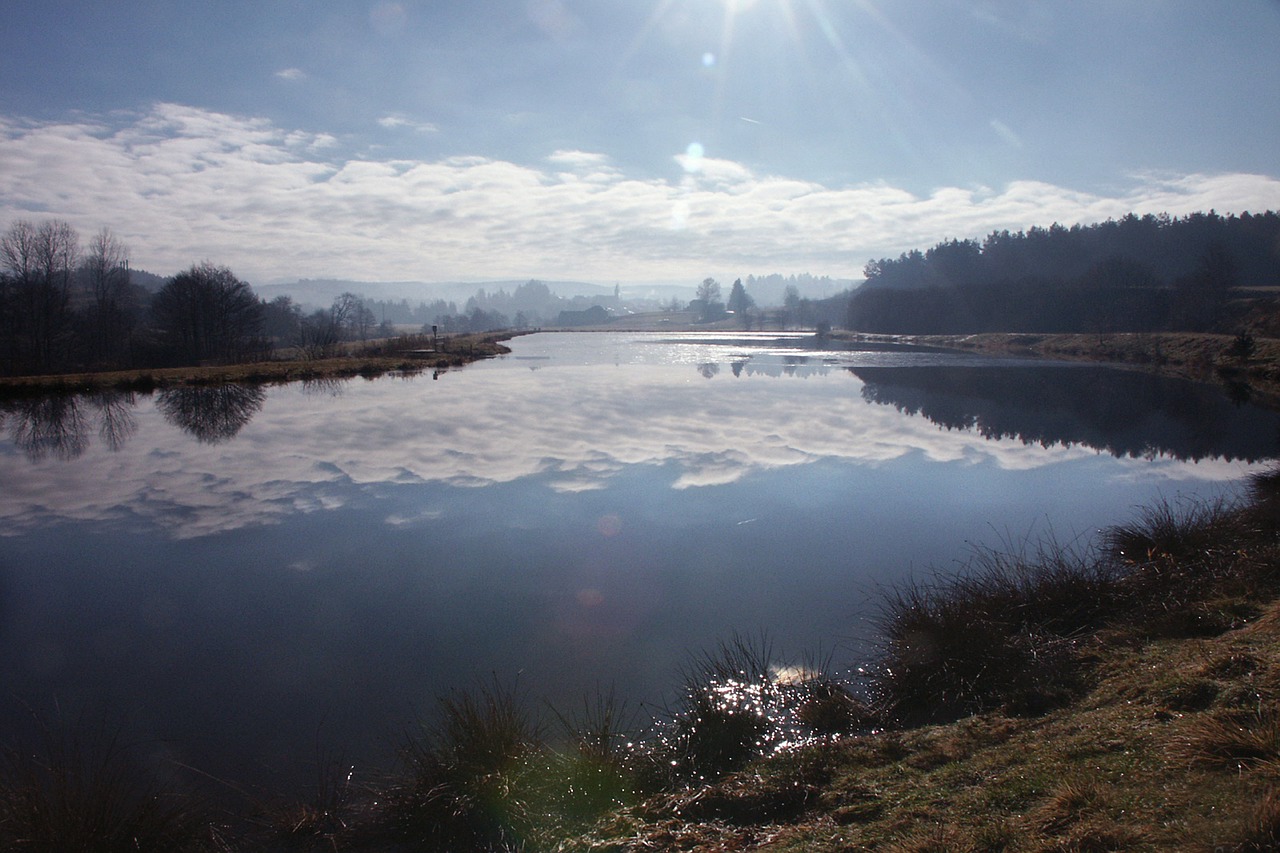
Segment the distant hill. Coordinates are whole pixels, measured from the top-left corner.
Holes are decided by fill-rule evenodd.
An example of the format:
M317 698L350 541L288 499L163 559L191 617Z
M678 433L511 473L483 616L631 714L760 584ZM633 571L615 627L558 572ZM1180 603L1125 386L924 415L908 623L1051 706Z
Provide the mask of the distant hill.
M153 293L159 291L164 285L169 277L160 276L144 270L131 268L129 274L131 283Z
M335 279L301 279L295 282L254 286L255 293L268 301L282 295L290 296L295 302L314 307L326 307L343 293L350 292L371 300L391 301L408 300L412 303L440 300L455 302L460 305L481 290L492 293L502 290L511 293L528 279L466 282L427 282L419 281L369 282ZM613 287L585 282L563 281L543 281L554 295L565 297L582 296L590 297L612 295Z
M394 302L407 299L412 304L442 300L462 305L481 290L490 295L504 290L509 295L528 282L528 279L429 282L423 281L396 281L388 282L335 279L301 279L297 281L253 286L254 292L267 301L285 294L304 306L327 307L342 293L351 292L371 300ZM804 275L785 276L774 274L766 276L744 276L743 280L748 291L761 307L782 305L786 286L794 285L802 297L819 300L855 286L854 280ZM693 298L699 279L685 285L658 282L622 283L618 285L623 300L666 304L674 298L685 302ZM585 297L589 300L613 295L615 285L578 281L538 280L546 285L552 295L564 298ZM726 296L733 279L720 282Z

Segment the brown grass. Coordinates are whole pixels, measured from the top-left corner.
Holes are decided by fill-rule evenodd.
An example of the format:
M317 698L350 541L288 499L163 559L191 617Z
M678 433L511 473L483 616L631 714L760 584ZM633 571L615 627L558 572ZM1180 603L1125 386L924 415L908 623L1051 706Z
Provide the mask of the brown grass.
M1273 407L1280 402L1280 338L1255 336L1255 350L1247 362L1242 363L1228 352L1235 338L1228 334L1169 332L1165 333L1049 334L986 333L969 335L917 336L910 339L923 344L999 354L1129 365L1157 371L1166 375L1217 382L1230 387L1244 383L1253 393L1253 398Z
M439 351L424 352L431 339L413 337L374 342L353 349L349 354L324 359L285 358L244 364L155 368L43 376L0 377L0 393L67 393L111 388L141 391L177 386L234 383L278 384L287 382L362 376L370 378L392 372L418 372L429 369L441 370L509 352L499 341L512 335L476 334L441 338Z

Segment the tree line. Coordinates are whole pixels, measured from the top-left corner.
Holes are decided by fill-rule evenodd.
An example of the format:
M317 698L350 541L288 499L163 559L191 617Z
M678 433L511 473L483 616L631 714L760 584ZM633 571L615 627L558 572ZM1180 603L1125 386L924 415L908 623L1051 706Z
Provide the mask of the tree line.
M913 250L893 259L872 260L865 267L866 282L849 301L846 325L862 331L918 334L996 331L1052 332L1185 331L1228 331L1249 320L1247 296L1258 297L1257 288L1280 286L1280 213L1220 216L1212 211L1182 217L1133 215L1092 225L1036 227L1020 232L995 231L982 240L946 240L925 251Z
M244 362L267 358L280 348L289 348L302 358L333 356L345 341L363 340L386 331L360 296L345 292L328 308L305 312L286 295L266 302L228 268L208 262L197 263L167 280L131 269L128 248L107 228L100 229L83 248L77 231L65 221L51 220L39 223L17 219L0 237L0 375L28 375ZM148 289L139 282L157 283L157 289Z

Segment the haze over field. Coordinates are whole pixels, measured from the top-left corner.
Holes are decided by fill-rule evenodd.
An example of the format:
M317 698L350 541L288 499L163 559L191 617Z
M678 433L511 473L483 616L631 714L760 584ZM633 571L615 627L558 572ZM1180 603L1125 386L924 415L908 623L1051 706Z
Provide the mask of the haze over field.
M1142 4L851 0L555 0L448 2L229 1L200 5L13 0L0 37L0 223L61 217L87 235L107 225L128 245L135 266L167 275L207 258L256 284L307 278L405 281L543 279L688 283L779 271L856 279L868 259L996 229L1097 221L1130 213L1252 212L1280 207L1280 2L1244 0L1212 9L1188 0L1154 0Z

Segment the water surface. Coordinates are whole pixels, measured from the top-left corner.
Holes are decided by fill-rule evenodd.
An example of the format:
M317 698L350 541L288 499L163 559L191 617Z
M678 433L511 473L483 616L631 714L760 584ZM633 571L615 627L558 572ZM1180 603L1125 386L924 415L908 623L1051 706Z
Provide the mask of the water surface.
M1082 541L1155 499L1224 494L1277 453L1280 418L1208 387L1126 371L904 350L851 351L794 335L541 334L514 339L512 355L438 375L248 389L207 389L9 402L0 426L0 680L7 694L4 720L18 731L25 706L87 708L128 724L158 755L223 777L276 787L307 777L318 743L337 745L359 766L385 765L396 733L448 691L495 675L563 708L610 684L634 705L661 706L685 657L737 632L768 631L784 665L826 651L839 666L860 660L878 587L912 573L958 566L975 546L1019 541L1034 531Z

